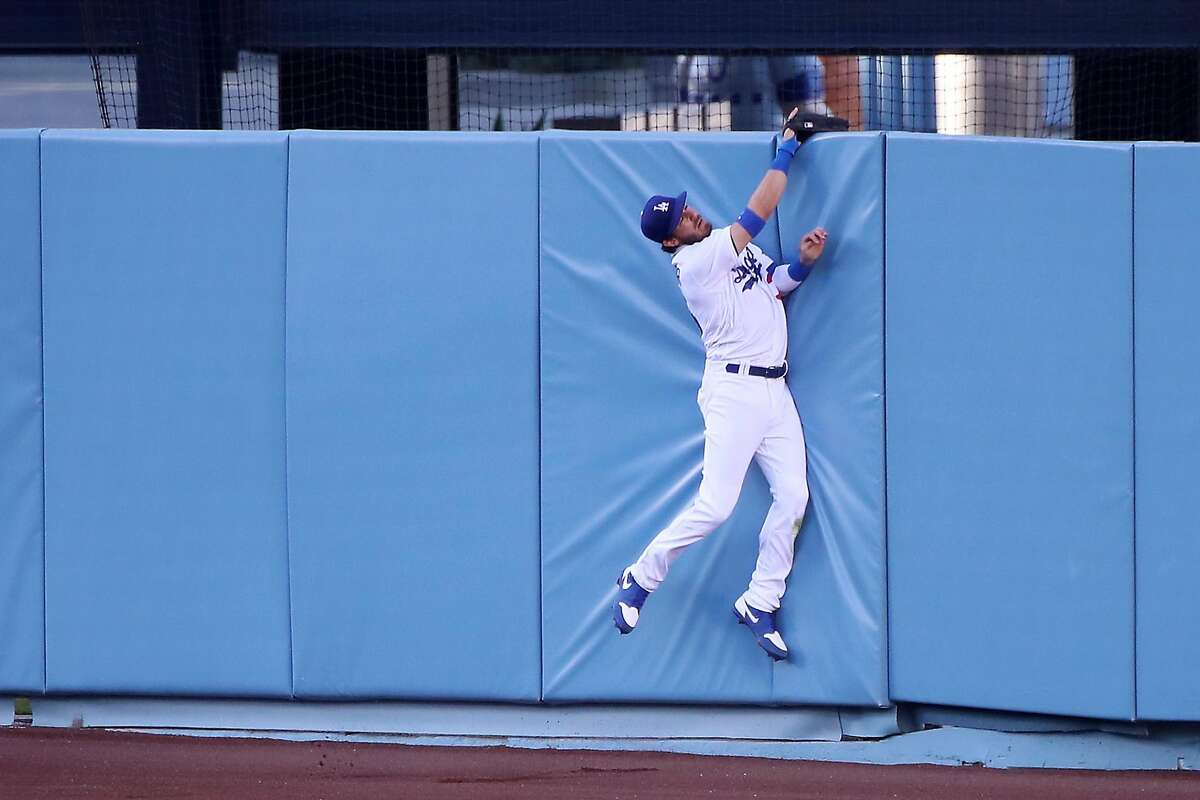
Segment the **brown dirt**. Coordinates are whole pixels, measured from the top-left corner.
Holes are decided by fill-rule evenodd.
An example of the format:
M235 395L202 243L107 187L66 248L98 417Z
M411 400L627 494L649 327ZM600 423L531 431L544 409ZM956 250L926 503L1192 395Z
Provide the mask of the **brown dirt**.
M1057 800L1200 798L1200 772L1109 772L929 766L878 766L637 752L628 753L317 742L293 742L243 738L229 739L122 733L88 729L0 728L0 796L3 800L91 798L236 798L250 800L369 798L444 800L491 798L578 800L632 798L757 798L941 800L952 798L1050 798Z

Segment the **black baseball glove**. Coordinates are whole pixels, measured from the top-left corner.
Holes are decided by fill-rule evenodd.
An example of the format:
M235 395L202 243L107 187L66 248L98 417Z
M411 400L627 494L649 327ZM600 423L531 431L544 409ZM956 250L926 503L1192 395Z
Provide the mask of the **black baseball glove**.
M818 113L804 112L791 115L784 126L784 130L792 130L801 145L814 135L819 133L847 131L850 123L845 119L833 116L828 116Z

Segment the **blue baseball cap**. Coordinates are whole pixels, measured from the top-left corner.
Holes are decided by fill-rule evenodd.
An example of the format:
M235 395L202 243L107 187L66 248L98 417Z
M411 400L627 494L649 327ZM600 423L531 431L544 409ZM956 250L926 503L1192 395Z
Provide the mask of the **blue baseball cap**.
M679 223L686 203L687 191L676 197L654 195L645 204L640 217L641 230L644 236L654 242L660 244L666 239L671 237L672 233Z

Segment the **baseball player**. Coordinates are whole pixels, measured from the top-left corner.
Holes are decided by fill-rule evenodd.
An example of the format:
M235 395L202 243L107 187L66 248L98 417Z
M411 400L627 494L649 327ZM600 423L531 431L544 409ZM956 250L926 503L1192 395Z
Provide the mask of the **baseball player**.
M754 633L758 645L776 660L786 659L789 651L774 621L793 562L794 548L809 498L804 437L799 416L785 382L787 333L782 297L803 283L828 242L828 232L819 227L802 236L797 262L777 265L752 241L776 208L786 186L789 166L801 141L816 130L842 129L844 121L791 111L774 161L735 223L718 229L686 200L686 191L676 197L657 195L647 201L641 214L641 233L670 253L686 303L701 330L707 358L698 398L705 425L703 476L696 500L652 540L635 562L621 572L613 613L614 624L623 635L635 629L646 597L658 588L677 556L723 523L735 508L751 458L757 461L769 483L773 499L759 536L759 556L747 590L733 602L734 615Z

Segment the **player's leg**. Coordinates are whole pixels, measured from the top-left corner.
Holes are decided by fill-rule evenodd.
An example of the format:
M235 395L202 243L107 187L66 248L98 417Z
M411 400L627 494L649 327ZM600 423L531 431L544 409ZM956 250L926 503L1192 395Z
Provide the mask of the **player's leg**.
M738 500L747 470L769 422L766 405L769 398L757 381L747 381L745 377L732 375L713 379L702 393L701 400L705 424L705 444L702 481L696 500L651 541L631 569L634 579L648 591L654 591L665 577L672 563L687 547L703 538L723 523L732 512Z
M792 568L795 544L809 500L806 456L803 429L791 395L782 380L773 385L773 408L772 423L758 447L755 458L770 486L773 501L760 532L758 560L745 597L750 606L768 611L777 611L786 588L786 580Z
M618 580L618 593L613 605L613 622L621 634L630 633L637 625L642 607L650 592L658 588L673 562L687 547L703 538L726 520L736 504L747 469L766 427L769 398L760 385L755 392L745 381L738 385L739 376L707 376L699 400L705 420L705 445L702 482L696 500L651 541L634 564L624 570Z
M734 611L739 621L751 629L758 645L774 659L785 659L789 655L787 646L776 626L775 615L786 587L786 579L792 567L795 541L803 519L808 499L803 431L790 394L782 381L773 382L771 423L757 450L755 458L768 481L774 499L760 532L758 560L748 590L735 601Z

